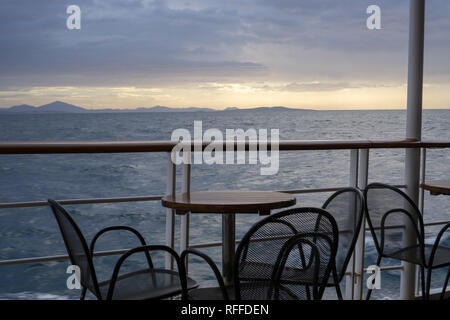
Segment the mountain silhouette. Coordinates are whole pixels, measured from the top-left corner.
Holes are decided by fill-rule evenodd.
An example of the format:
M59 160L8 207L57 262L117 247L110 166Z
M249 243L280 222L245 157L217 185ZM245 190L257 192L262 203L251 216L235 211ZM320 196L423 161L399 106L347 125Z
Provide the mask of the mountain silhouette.
M13 106L8 109L4 109L12 112L33 112L36 108L33 106L25 104L23 104L21 105Z
M15 113L75 113L88 112L88 110L80 107L63 102L59 101L56 101L51 103L43 105L38 107L25 104L21 105L13 106L9 108L4 109L0 109L0 112Z
M60 101L55 101L51 103L39 106L33 106L25 104L14 106L7 108L0 108L0 113L89 113L107 113L111 112L115 113L120 112L206 112L229 111L289 111L287 110L305 111L309 109L298 109L279 106L269 107L259 107L243 109L232 107L222 110L218 110L210 108L193 107L181 108L173 108L164 106L142 107L134 109L114 109L110 108L106 109L88 109Z
M56 102L49 103L36 108L40 111L45 112L62 112L66 113L70 112L71 113L82 112L86 112L87 110L81 107L76 106L74 105L59 101L54 101Z

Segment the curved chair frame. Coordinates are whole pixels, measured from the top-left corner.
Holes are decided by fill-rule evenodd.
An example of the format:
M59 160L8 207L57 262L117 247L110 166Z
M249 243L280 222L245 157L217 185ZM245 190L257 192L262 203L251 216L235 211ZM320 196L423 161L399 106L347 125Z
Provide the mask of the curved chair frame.
M268 297L272 294L272 289L274 292L274 299L279 301L279 293L282 279L281 279L283 271L290 253L295 247L303 248L303 244L309 246L315 261L310 261L307 267L314 263L314 267L312 283L313 291L313 298L314 300L318 299L319 295L317 286L318 282L320 262L320 253L315 244L310 240L304 238L309 236L317 237L323 235L317 234L297 234L291 238L285 243L280 251L277 261L280 263L274 268L272 279L271 288L268 293ZM307 292L308 299L310 298L308 290Z
M333 267L332 274L333 276L334 284L328 285L326 286L335 286L337 295L339 300L343 300L342 292L339 284L342 281L351 258L357 241L360 233L361 228L364 215L365 204L363 192L357 188L351 187L347 187L339 190L332 194L325 202L322 207L323 209L327 210L327 207L339 196L345 193L352 192L356 195L357 199L356 200L359 206L358 218L355 225L354 234L347 251L346 257L339 273L335 264Z
M287 222L278 220L279 218L298 213L305 212L314 212L318 214L318 218L325 216L332 226L333 238L334 240L330 249L330 261L334 261L336 255L338 244L338 230L336 222L332 215L324 209L311 207L303 207L301 208L295 208L286 210L269 216L261 220L251 227L242 239L236 251L234 266L234 277L233 275L236 299L240 301L240 293L239 268L239 264L240 256L244 251L246 255L246 249L252 235L258 231L261 227L268 223L279 223L288 224ZM332 270L332 263L327 268L325 274L326 282L319 284L321 286L318 292L318 300L322 297L329 276ZM293 236L302 233L301 230L297 230L292 226L289 227L293 230ZM316 224L316 228L318 228L321 219L317 219ZM280 261L277 259L275 265L279 265ZM306 234L310 232L305 232Z
M287 225L293 232L292 237L287 240L278 254L273 271L271 279L271 287L279 290L279 281L274 283L275 279L280 279L282 272L280 265L284 265L291 249L302 244L312 244L316 250L314 241L302 238L307 237L311 237L316 240L320 237L326 237L330 247L330 259L325 271L322 283L317 282L308 284L313 286L313 298L317 300L322 297L331 272L332 271L338 244L338 230L336 222L331 214L324 209L318 208L307 207L305 208L295 208L276 213L261 220L252 226L242 239L236 251L233 269L233 286L236 300L241 300L241 292L239 276L239 263L241 255L245 257L247 255L248 243L250 242L251 236L267 223L281 223ZM282 217L302 212L309 213L314 212L318 214L318 218L323 216L330 222L332 229L332 238L318 232L301 232L287 222L278 219ZM213 270L218 281L220 290L222 294L222 299L228 300L229 296L221 274L212 259L200 251L193 249L187 249L181 255L182 268L184 269L185 257L189 254L194 254L204 259ZM316 223L316 228L318 228L320 223L320 218ZM314 262L309 261L308 267ZM316 268L320 267L317 264ZM188 292L185 292L186 297Z
M78 226L69 213L55 200L49 199L48 201L51 207L61 231L64 242L72 264L76 264L71 248L68 245L69 242L64 231L64 226L62 226L58 217L59 212L68 220L79 239L90 271L90 275L92 283L92 293L100 300L104 299L109 300L113 299L114 289L119 275L120 269L124 261L130 256L138 252L144 252L149 268L153 270L153 264L150 255L150 251L163 251L168 253L173 257L177 264L181 287L180 292L158 296L158 298L165 298L187 292L187 278L184 277L183 268L178 254L172 249L166 246L151 245L147 245L142 235L136 229L126 226L118 226L108 227L101 230L95 235L89 247L85 238ZM133 233L141 241L142 246L131 249L124 253L119 259L115 266L109 285L107 296L103 297L100 290L98 281L93 261L93 256L95 244L99 237L105 233L118 230L124 230ZM88 283L81 283L83 287L80 299L83 300L88 289Z
M364 190L366 218L373 238L378 255L376 265L379 266L383 257L399 259L384 252L385 236L386 227L385 222L388 216L394 213L399 213L405 215L411 223L414 231L417 245L419 247L420 259L419 265L421 272L421 276L422 298L425 300L430 298L430 291L432 270L450 265L450 260L445 264L437 266L433 266L434 259L442 237L450 226L450 222L440 230L434 243L428 261L425 255L425 231L423 217L419 209L409 196L401 190L393 186L381 183L371 183ZM380 225L380 240L377 236L370 215L367 198L367 192L372 189L388 189L396 193L406 200L413 212L411 212L403 208L394 208L385 212L381 218ZM446 286L450 272L447 275L441 296L442 299L445 294ZM367 293L366 299L369 300L373 289L369 289ZM425 277L425 269L427 269L426 279ZM416 263L411 261L405 260L411 263Z

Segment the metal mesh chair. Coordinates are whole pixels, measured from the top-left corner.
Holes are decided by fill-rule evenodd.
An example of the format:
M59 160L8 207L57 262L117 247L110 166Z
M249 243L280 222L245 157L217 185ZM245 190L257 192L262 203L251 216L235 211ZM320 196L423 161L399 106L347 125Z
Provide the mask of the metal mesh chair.
M141 234L133 228L124 226L116 226L103 229L94 236L89 249L86 241L80 229L66 210L54 200L48 200L58 224L68 253L72 264L80 267L80 282L83 288L80 299L84 299L87 290L91 291L99 300L110 299L130 300L151 299L160 299L175 296L197 286L192 279L184 277L179 256L170 247L147 245ZM107 281L98 282L93 262L93 255L95 243L102 234L116 230L123 230L131 232L137 236L142 246L130 250L121 256L115 266L111 279ZM121 267L127 258L136 253L144 252L149 268L129 273L119 275ZM155 268L150 255L150 251L164 251L171 255L177 263L178 272Z
M366 201L366 208L367 220L378 254L376 265L379 266L383 257L400 260L415 264L420 266L421 276L422 295L424 299L428 299L430 290L432 270L450 265L450 248L440 244L443 235L449 229L450 223L442 228L433 244L425 244L425 235L423 218L421 212L414 203L404 192L397 188L389 185L378 183L372 183L365 188L364 193ZM372 289L367 292L367 299L369 299ZM425 269L427 269L427 278L425 281ZM405 232L407 229L413 231L407 234Z
M268 217L255 224L245 235L237 248L233 274L233 287L225 287L220 273L212 260L197 250L190 249L183 252L180 259L184 262L186 254L195 254L203 258L213 268L219 283L220 288L205 288L195 289L189 292L189 297L193 299L210 299L265 300L269 299L286 300L317 300L321 298L331 272L335 257L338 243L338 230L334 218L325 210L317 208L296 208L280 212Z
M336 192L327 199L322 208L331 213L336 220L339 232L339 245L337 251L333 273L333 277L330 277L327 286L330 287L335 286L338 298L342 300L342 294L339 283L341 282L345 274L347 267L352 255L361 228L364 209L364 197L362 192L355 188L344 188Z

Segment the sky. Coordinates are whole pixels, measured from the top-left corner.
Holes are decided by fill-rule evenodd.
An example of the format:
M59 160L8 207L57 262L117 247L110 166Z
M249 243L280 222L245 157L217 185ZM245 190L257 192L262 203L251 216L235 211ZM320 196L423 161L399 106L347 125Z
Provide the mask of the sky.
M123 109L161 105L172 107L207 107L211 108L277 106L318 109L401 109L406 108L409 0L401 0L170 0L2 0L0 11L0 108L23 104L40 105L59 100L92 109L111 108ZM433 0L427 2L426 18L424 88L423 108L450 108L450 0ZM366 26L368 5L378 5L381 9L381 30L369 30ZM68 5L78 5L81 10L81 30L69 30L66 26Z

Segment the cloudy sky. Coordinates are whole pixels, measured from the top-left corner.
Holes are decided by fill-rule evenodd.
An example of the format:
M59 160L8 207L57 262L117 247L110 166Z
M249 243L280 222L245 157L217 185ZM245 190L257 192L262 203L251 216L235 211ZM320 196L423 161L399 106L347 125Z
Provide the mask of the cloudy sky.
M90 108L131 108L161 105L176 107L210 107L214 108L268 106L281 105L290 107L324 109L361 109L406 108L406 94L409 0L401 0L139 0L2 0L0 11L0 107L22 104L39 105L59 100ZM424 108L450 108L450 0L433 0L427 2ZM66 7L74 4L81 8L81 30L68 30L66 26ZM367 7L373 3L381 7L381 30L370 30L366 28Z

